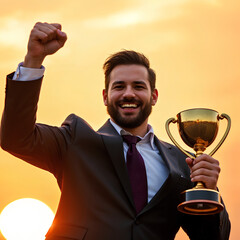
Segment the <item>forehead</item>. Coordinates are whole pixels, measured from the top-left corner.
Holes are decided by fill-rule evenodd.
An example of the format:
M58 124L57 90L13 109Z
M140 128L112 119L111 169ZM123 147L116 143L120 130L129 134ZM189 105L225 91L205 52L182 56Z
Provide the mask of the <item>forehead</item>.
M114 68L113 69L110 74L110 84L117 81L131 82L134 81L141 81L148 82L149 84L148 75L148 71L146 67L141 65L131 64L129 65L119 65Z

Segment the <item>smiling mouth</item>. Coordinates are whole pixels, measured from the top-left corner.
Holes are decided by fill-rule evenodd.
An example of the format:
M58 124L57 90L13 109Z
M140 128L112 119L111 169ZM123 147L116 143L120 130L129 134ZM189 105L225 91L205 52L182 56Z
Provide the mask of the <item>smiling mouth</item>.
M124 103L126 104L121 104L120 107L125 109L126 108L136 108L139 106L136 104L132 104L134 103L128 104L130 103Z

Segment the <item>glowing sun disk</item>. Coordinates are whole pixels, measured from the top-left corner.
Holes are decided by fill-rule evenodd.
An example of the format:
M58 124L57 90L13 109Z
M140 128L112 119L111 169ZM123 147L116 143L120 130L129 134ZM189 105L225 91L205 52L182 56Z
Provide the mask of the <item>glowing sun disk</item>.
M54 217L54 213L52 211L47 205L40 201L35 199L28 198L24 198L12 202L5 207L0 216L0 229L4 237L8 240L45 240L45 235L52 223Z

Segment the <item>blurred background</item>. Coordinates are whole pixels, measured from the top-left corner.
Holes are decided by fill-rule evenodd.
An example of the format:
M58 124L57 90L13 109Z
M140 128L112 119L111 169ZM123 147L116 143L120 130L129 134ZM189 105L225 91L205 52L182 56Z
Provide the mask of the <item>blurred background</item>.
M83 1L79 0L48 0L36 1L20 0L1 1L0 17L0 113L4 107L5 76L15 70L19 62L23 61L27 48L27 43L30 32L36 21L47 22L57 22L62 24L62 30L66 32L69 38L64 47L56 54L47 58L44 63L46 70L38 110L38 122L59 126L70 113L74 113L82 117L96 130L105 122L108 116L102 101L102 90L104 86L104 78L102 67L104 60L111 54L122 49L135 50L143 53L150 59L152 68L157 72L157 87L159 91L159 99L150 118L150 122L159 138L169 142L164 126L167 119L188 108L202 107L214 109L221 113L228 113L232 119L232 127L228 137L223 145L214 156L220 161L221 172L218 186L228 210L232 224L231 240L238 240L240 235L239 220L240 188L239 173L240 163L239 159L240 151L239 144L240 126L239 122L240 116L239 106L240 100L240 43L240 33L239 29L240 19L240 2L233 0L123 0L119 1L105 0L100 1L96 0ZM36 168L0 150L0 212L11 202L20 198L34 198L46 203L55 213L57 208L60 195L56 180L50 173ZM226 128L226 121L222 120L220 124L220 129L216 144ZM184 233L180 232L175 239L179 240L189 239ZM172 125L171 129L177 136L176 126Z

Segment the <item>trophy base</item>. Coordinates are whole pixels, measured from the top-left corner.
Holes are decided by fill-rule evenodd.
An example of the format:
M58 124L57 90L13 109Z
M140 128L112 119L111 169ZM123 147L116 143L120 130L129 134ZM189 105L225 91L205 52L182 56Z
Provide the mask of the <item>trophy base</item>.
M218 191L204 188L206 189L190 189L183 192L182 195L185 201L178 205L177 209L181 212L192 215L210 215L215 214L221 212L224 208L223 204L221 204L220 195Z

